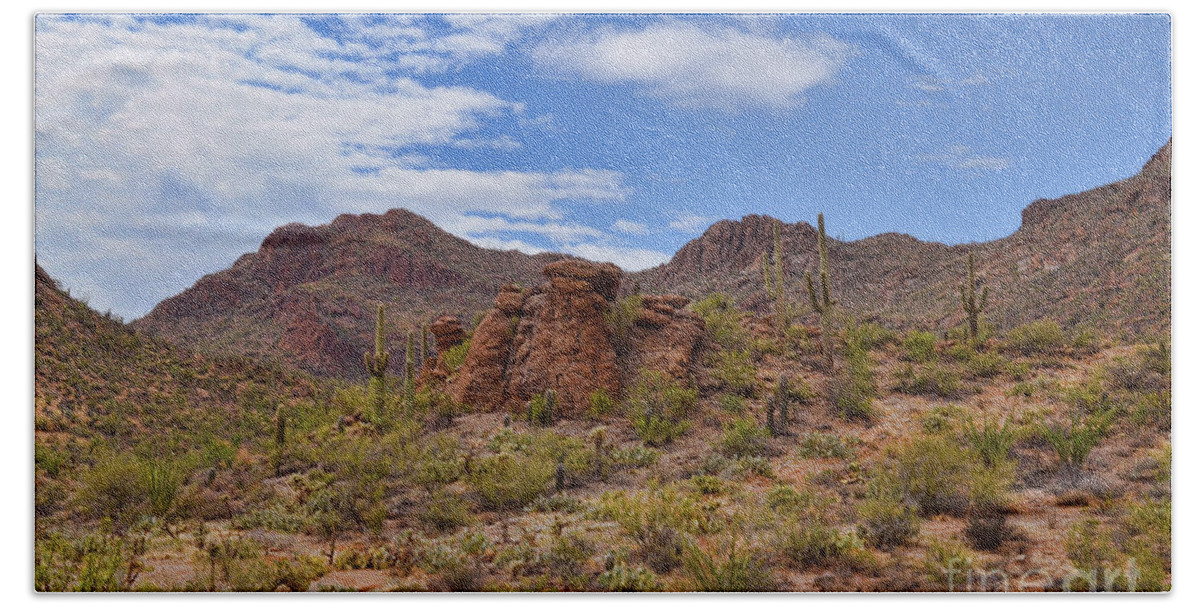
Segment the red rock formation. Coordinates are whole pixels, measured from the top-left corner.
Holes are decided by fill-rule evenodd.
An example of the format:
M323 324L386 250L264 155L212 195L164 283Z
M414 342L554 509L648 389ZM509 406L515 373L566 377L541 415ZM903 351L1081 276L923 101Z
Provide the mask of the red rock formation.
M622 274L615 265L568 260L548 264L543 270L547 282L527 293L510 285L498 294L495 305L476 329L466 361L450 385L450 395L456 400L485 411L504 409L519 412L532 397L549 388L558 393L558 413L570 418L588 409L590 395L599 389L618 396L624 381L635 379L643 367L683 381L688 378L703 336L703 322L684 307L689 300L679 296L644 296L631 335L631 354L619 361L606 314L615 303Z
M434 335L437 356L433 358L426 358L417 381L418 388L434 385L441 385L451 373L445 358L447 351L462 344L467 337L459 317L446 315L438 318L430 327L430 332Z

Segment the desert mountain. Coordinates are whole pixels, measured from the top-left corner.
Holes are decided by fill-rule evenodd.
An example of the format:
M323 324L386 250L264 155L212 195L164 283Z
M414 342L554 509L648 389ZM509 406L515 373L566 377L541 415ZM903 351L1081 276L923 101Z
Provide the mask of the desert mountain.
M426 219L405 210L393 209L385 214L341 215L328 225L313 227L293 223L276 229L262 243L257 252L243 255L230 269L203 277L193 287L158 304L148 315L134 322L135 326L180 343L195 344L208 351L237 353L267 360L280 360L313 372L346 377L363 377L362 353L372 347L376 302L386 303L390 343L402 349L406 334L444 314L460 315L467 321L488 307L503 284L538 284L542 267L565 256L486 250L442 231Z
M315 389L312 380L293 372L227 356L213 357L197 355L137 331L112 318L101 315L68 295L41 267L35 267L35 410L39 432L71 431L72 436L99 436L122 439L188 434L194 438L205 434L255 436L268 432L275 405L309 398Z
M1013 235L984 243L950 246L892 233L850 242L830 241L831 276L836 297L846 309L898 326L917 324L945 329L962 321L957 288L964 279L967 254L976 254L979 279L990 286L992 301L986 316L1002 328L1049 316L1067 325L1084 324L1119 333L1136 334L1170 332L1171 142L1166 143L1134 177L1085 192L1031 203L1023 212L1021 226ZM739 221L722 220L679 250L669 263L631 276L649 291L678 293L695 298L717 290L730 294L747 307L767 312L759 257L772 249L773 218L750 214ZM817 272L816 231L809 223L781 224L781 242L789 292L800 310L808 310L803 272Z
M399 349L407 332L444 314L460 315L466 323L490 308L497 293L506 284L540 285L542 267L568 256L487 250L451 235L411 212L395 209L381 215L343 215L324 226L285 225L268 236L256 252L242 256L230 269L203 277L192 288L162 302L133 326L201 350L283 361L317 373L349 377L363 376L361 356L372 344L375 301L388 304L389 342ZM1002 328L1049 316L1069 326L1083 324L1118 334L1161 334L1170 329L1171 145L1168 141L1134 177L1081 193L1032 203L1024 210L1021 227L1013 235L985 243L950 246L891 233L854 241L831 243L831 272L836 297L845 309L892 325L949 328L963 321L957 297L968 253L976 254L979 279L991 287L988 319ZM695 298L717 290L728 293L746 307L766 312L759 258L771 248L774 218L752 215L737 221L722 220L679 250L668 264L624 277L625 289L637 283L645 293L674 293ZM816 232L808 223L782 224L781 236L788 289L799 310L807 310L802 274L816 268Z

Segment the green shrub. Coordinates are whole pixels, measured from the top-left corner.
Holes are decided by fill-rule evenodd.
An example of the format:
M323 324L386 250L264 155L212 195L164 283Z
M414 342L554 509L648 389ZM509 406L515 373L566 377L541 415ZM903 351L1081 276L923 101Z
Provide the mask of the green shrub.
M720 479L714 476L701 474L694 476L690 480L698 493L708 495L720 495L724 490L724 485Z
M935 348L937 337L931 332L915 331L908 334L901 343L902 353L900 359L916 363L924 363L933 361L938 357Z
M1062 464L1073 467L1082 467L1091 451L1107 434L1114 416L1110 414L1097 414L1084 417L1074 416L1066 424L1042 424L1041 435L1052 447Z
M847 344L852 344L869 351L897 342L896 332L873 322L851 324L845 330L845 340Z
M1171 427L1171 393L1167 391L1161 391L1140 396L1130 409L1129 420L1136 428L1149 428L1164 431L1169 431Z
M957 426L960 420L964 418L965 414L960 407L953 405L940 405L933 408L924 415L921 420L922 428L925 433L932 434L938 434L953 431Z
M726 425L718 450L727 457L764 456L770 452L769 440L770 432L752 420L742 419L730 423Z
M589 406L588 417L592 420L604 420L616 410L616 404L612 397L603 389L598 389L589 395Z
M468 525L474 520L469 505L460 496L444 490L438 490L431 493L427 500L423 503L417 514L417 519L427 526L439 532L449 532Z
M722 293L714 293L692 304L693 310L704 320L706 331L710 339L723 349L737 350L746 348L749 341L748 333L742 326L742 314L730 298Z
M602 573L597 579L598 586L605 591L620 592L645 592L662 591L662 586L653 572L642 567L634 568L624 564L617 564L612 568Z
M826 458L849 459L854 457L854 446L858 443L854 437L848 441L836 435L817 432L813 432L806 435L800 444L799 454L806 458Z
M970 573L976 568L976 561L973 555L963 546L959 542L934 540L927 551L924 566L927 575L930 581L940 586L945 585L944 589L948 591L965 590L961 588L970 582Z
M752 395L754 391L756 378L756 370L751 360L751 353L747 350L723 350L714 355L715 370L714 374L724 387L738 394L748 396Z
M985 466L991 467L1000 465L1006 462L1016 438L1016 430L1009 425L1007 420L1000 422L991 418L984 419L982 423L977 426L973 418L967 418L963 436L982 460Z
M830 383L829 399L839 416L846 420L860 419L869 421L874 417L873 403L876 393L873 368L873 364L867 351L856 348L849 348L846 355L846 366Z
M670 572L679 565L684 549L684 534L696 534L710 530L713 524L709 520L709 515L693 497L670 488L652 487L644 491L631 494L621 491L603 494L595 511L596 518L611 520L619 524L634 541L638 556L658 574Z
M1163 361L1154 349L1141 349L1133 358L1115 357L1105 369L1106 384L1111 391L1152 392L1169 390L1170 386L1169 372L1170 368L1169 353L1165 360L1166 374L1162 373L1164 366Z
M902 488L891 477L884 476L873 479L868 488L867 497L857 505L859 533L865 540L873 546L883 550L888 550L905 545L919 534L920 522L916 507L906 496Z
M775 479L775 474L769 460L763 456L745 456L737 459L733 462L732 470L733 474L745 478L756 475L770 479Z
M1086 327L1077 327L1071 338L1070 346L1076 355L1090 355L1098 353L1101 348L1101 342L1099 336L1093 329Z
M721 546L727 546L729 550L710 553L693 544L689 544L685 549L683 563L692 580L695 590L710 592L721 591L736 592L770 591L775 589L777 584L769 564L766 559L752 551L743 549L739 553L736 535Z
M1086 517L1074 522L1068 530L1065 546L1067 556L1082 576L1071 577L1064 581L1064 586L1076 591L1090 591L1103 590L1120 591L1129 585L1121 570L1125 564L1113 538L1112 531L1094 517Z
M635 433L648 444L654 446L665 445L684 433L690 427L686 419L694 408L697 400L697 393L695 389L684 388L669 380L661 373L643 372L637 384L630 388L626 403L626 409L633 421Z
M799 492L790 486L779 485L767 493L767 503L775 514L775 521L771 524L773 546L793 563L801 567L842 565L857 566L868 560L860 541L852 534L844 534L833 527L835 523L833 500L807 491Z
M629 353L633 347L632 340L632 332L642 307L642 296L638 294L633 294L616 300L604 315L617 355L622 358Z
M479 459L473 467L467 481L478 496L482 505L489 510L510 510L524 507L548 490L554 474L556 463L546 458L505 452L490 457Z
M730 393L726 393L721 395L718 401L720 407L724 412L735 415L741 415L745 413L746 403L746 399L741 395Z
M957 372L947 367L934 363L923 365L918 371L910 364L905 364L896 374L897 385L895 389L904 394L937 396L947 398L959 396L964 392L961 379Z
M913 500L924 516L940 513L961 514L969 509L994 512L1006 503L1008 490L1012 483L1013 467L1006 463L988 467L975 452L959 444L955 438L943 434L917 438L890 451L886 468L879 474L906 497Z
M1022 381L1014 385L1007 393L1011 396L1031 397L1036 392L1037 387L1034 383Z
M442 355L442 359L450 374L454 374L464 364L471 345L471 339L469 338L461 343L446 350Z
M1005 337L1003 348L1026 355L1049 354L1061 349L1066 344L1066 337L1061 327L1055 320L1041 320L1016 327L1009 331Z
M972 377L979 378L993 378L998 376L1006 371L1011 363L1008 359L994 352L984 352L980 353L975 353L965 360L967 371Z

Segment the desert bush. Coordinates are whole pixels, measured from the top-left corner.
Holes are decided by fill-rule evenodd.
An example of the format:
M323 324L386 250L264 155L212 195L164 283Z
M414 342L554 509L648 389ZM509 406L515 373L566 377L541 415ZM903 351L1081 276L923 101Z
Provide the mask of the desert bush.
M590 394L588 398L589 406L588 415L589 419L597 421L604 420L616 410L616 403L612 397L603 389L598 389Z
M621 491L602 494L594 513L595 518L616 521L634 541L637 555L658 574L670 572L680 564L685 544L685 534L696 534L712 530L716 526L710 519L710 514L690 495L679 492L672 488L652 487L644 491L631 494Z
M1007 420L1001 422L991 418L986 418L977 426L973 418L966 418L963 434L965 439L982 460L985 466L991 467L1000 465L1008 460L1008 456L1016 439L1016 430L1010 426Z
M1055 320L1040 320L1013 328L1006 335L1002 346L1007 350L1014 351L1024 355L1049 354L1061 349L1066 344L1066 337L1061 327Z
M129 590L144 567L141 560L146 548L144 537L133 535L121 538L95 532L72 537L57 532L35 534L34 590L56 592L108 592Z
M739 592L766 591L774 590L777 584L768 562L764 557L749 549L738 550L737 536L733 536L728 543L721 544L728 547L728 551L707 552L695 544L690 544L685 548L683 561L685 569L691 577L695 590L711 592L716 591Z
M448 532L471 524L474 519L471 513L468 503L459 496L445 490L436 490L430 494L417 513L417 519L427 526L439 532Z
M924 568L930 581L948 591L955 591L968 583L970 574L975 568L976 564L975 558L964 546L954 541L946 541L934 540L930 545L926 553Z
M1137 428L1148 428L1163 431L1171 429L1171 394L1168 390L1139 396L1129 411L1129 421Z
M1171 502L1169 498L1162 500L1151 500L1127 505L1120 519L1121 545L1125 553L1133 559L1138 570L1137 588L1141 591L1163 591L1165 575L1171 571L1172 545Z
M844 331L844 339L847 344L853 344L867 350L874 350L888 344L896 343L898 339L896 332L886 328L874 322L850 323Z
M955 430L967 414L957 405L938 405L927 412L921 419L922 430L928 434L937 434L950 432Z
M477 460L467 478L468 482L479 498L481 505L490 510L510 510L524 507L548 490L554 474L556 463L552 460L542 457L505 452Z
M630 388L625 407L633 421L635 433L648 444L654 446L665 445L684 433L690 426L686 419L694 408L697 401L697 390L681 387L660 373L643 372L638 382Z
M964 392L961 378L957 372L948 367L934 363L923 365L917 371L911 364L907 364L900 368L896 374L897 385L895 389L904 394L937 396L947 398L959 396Z
M551 426L554 421L556 404L556 396L554 390L548 390L535 396L527 403L527 420L531 425L546 426Z
M1007 393L1011 396L1031 397L1037 390L1037 385L1031 382L1022 381L1014 385Z
M915 501L924 516L940 513L961 514L971 508L991 512L1003 505L1012 481L1012 466L985 466L975 452L961 445L953 438L943 434L918 438L889 452L890 459L883 474L890 477L903 494Z
M186 476L185 464L165 458L142 458L128 452L106 453L97 456L94 466L82 475L82 485L75 498L85 512L96 518L111 518L116 532L122 533L143 516L152 516L164 519L172 517L175 500Z
M663 587L653 572L642 567L634 568L624 564L617 564L612 568L605 571L597 578L597 585L605 591L620 592L646 592L661 591Z
M769 431L754 421L747 419L740 419L727 424L719 444L719 452L728 457L764 456L770 452L769 440L770 436Z
M804 458L828 458L849 459L854 456L853 444L836 435L817 432L812 432L805 436L801 442L799 452Z
M973 514L969 517L967 525L964 529L964 535L975 549L986 551L995 551L1010 537L1011 531L1007 523L1007 516L1002 512L992 512L984 514Z
M446 366L450 374L454 374L464 364L471 345L471 339L469 338L461 343L446 350L442 355L442 360Z
M1077 355L1092 355L1098 353L1101 348L1101 341L1099 336L1096 331L1089 327L1077 327L1071 336L1070 343L1071 350Z
M702 474L691 477L690 480L696 491L705 495L720 495L724 490L724 485L720 478L710 475Z
M874 417L873 402L876 395L876 388L874 379L873 364L867 351L859 348L848 348L846 355L846 365L829 384L830 388L829 399L838 415L844 419L870 420Z
M1040 434L1052 447L1062 464L1072 467L1078 468L1083 466L1092 449L1096 447L1107 434L1113 420L1113 412L1085 416L1074 416L1065 423L1049 423L1041 425Z
M893 478L883 475L873 479L868 486L866 498L857 505L859 534L871 545L883 550L889 550L906 544L918 535L920 528L920 519L917 513L917 506L906 496L904 491Z
M1074 522L1067 531L1065 547L1067 556L1078 571L1077 575L1067 579L1063 584L1071 590L1082 591L1110 590L1117 591L1124 590L1129 586L1122 570L1125 563L1113 538L1112 531L1095 517L1086 517Z
M775 515L775 519L770 525L773 546L793 563L801 567L842 565L855 567L869 560L861 543L855 535L842 533L834 527L834 507L832 499L808 491L799 492L790 486L779 485L767 493L767 503Z
M751 353L747 350L723 350L714 354L714 374L724 387L740 395L749 396L754 393L756 374L756 370L751 359Z
M613 345L618 356L622 357L628 354L632 348L632 333L642 306L642 296L638 294L633 294L618 299L604 312L604 317L612 338Z
M487 547L487 541L476 535L467 535L456 542L436 542L422 549L419 564L434 577L434 585L437 589L445 591L481 591L484 572L480 557Z
M726 295L719 293L714 293L692 304L693 310L704 320L707 334L712 341L724 349L744 349L748 345L749 337L741 322L742 314L731 299Z
M308 514L289 505L278 502L275 502L264 507L248 511L234 517L231 523L232 528L239 530L250 530L259 529L290 533L298 533L310 526L310 520Z
M724 412L735 415L741 415L745 413L746 403L746 399L741 395L730 393L726 393L721 395L718 401L719 406Z
M1170 389L1170 357L1168 352L1164 355L1160 351L1150 348L1142 348L1132 358L1116 357L1105 369L1105 383L1111 391L1154 392Z
M930 332L915 331L908 334L901 343L902 352L900 356L901 360L917 363L926 363L936 360L937 354L935 347L937 339L935 335Z
M972 355L964 360L967 371L972 377L979 378L994 378L1004 373L1009 369L1012 364L1009 360L997 353L989 352L974 353L972 350Z

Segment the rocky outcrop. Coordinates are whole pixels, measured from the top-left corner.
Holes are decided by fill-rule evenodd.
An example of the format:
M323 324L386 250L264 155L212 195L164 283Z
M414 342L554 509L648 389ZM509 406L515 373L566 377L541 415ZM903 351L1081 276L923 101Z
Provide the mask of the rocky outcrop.
M430 357L426 358L417 381L418 388L441 385L449 376L450 370L446 360L446 355L449 350L462 344L467 337L461 321L458 317L447 315L437 318L430 327L430 333L434 335L436 357Z
M501 410L520 411L531 398L549 388L558 394L558 412L567 417L587 411L590 395L600 389L614 396L644 368L681 380L688 379L703 335L703 322L684 307L689 300L678 296L644 296L630 332L630 352L619 360L608 316L616 302L622 274L616 266L565 259L548 265L542 270L547 282L527 292L513 285L501 289L492 308L475 331L465 362L450 385L451 398L483 411Z

